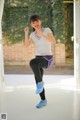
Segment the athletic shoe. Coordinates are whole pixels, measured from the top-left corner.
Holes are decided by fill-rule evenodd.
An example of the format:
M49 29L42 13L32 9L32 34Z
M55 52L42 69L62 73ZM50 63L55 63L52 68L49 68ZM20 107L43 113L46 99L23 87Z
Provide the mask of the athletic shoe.
M41 108L47 105L47 100L41 100L36 106L36 108Z

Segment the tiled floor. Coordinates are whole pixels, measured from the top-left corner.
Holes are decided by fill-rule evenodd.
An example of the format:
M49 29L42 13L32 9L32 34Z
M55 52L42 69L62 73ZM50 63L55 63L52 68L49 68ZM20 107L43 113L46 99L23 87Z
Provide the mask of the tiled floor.
M41 109L36 109L35 106L39 101L40 100L39 96L35 94L35 88L36 88L33 75L5 75L5 79L3 83L3 86L0 91L1 93L0 109L1 113L7 113L7 120L80 120L80 90L76 88L74 76L68 75L69 76L49 75L45 75L44 78L46 92L46 96L49 104Z

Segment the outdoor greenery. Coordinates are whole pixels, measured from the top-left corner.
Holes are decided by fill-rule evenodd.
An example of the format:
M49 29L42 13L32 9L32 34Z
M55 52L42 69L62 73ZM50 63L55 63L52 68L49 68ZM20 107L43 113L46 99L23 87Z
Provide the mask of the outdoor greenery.
M24 41L24 29L26 25L30 26L29 19L31 15L36 14L40 15L43 21L43 26L46 27L50 27L52 29L53 33L55 36L56 40L59 39L60 39L63 44L64 42L66 46L66 50L71 53L73 57L73 41L71 41L71 37L73 36L73 4L66 3L66 5L63 1L65 0L6 0L5 3L5 5L3 19L2 26L3 24L3 33L4 43L8 44L12 44L20 41ZM32 30L30 27L30 31Z

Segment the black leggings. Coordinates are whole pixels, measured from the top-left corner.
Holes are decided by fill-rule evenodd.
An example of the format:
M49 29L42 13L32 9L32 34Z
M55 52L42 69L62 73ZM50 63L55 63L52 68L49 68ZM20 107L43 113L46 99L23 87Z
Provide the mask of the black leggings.
M30 61L30 65L33 71L36 83L37 85L37 83L42 81L43 79L43 72L44 74L43 68L47 68L48 64L48 61L46 60L41 56L36 56L36 58L35 58ZM42 93L40 93L40 96L43 101L45 98L45 90L44 87Z
M35 77L36 83L39 82L43 81L42 80L43 73L43 71L44 73L43 68L47 68L48 64L48 61L46 60L41 56L36 56L36 58L35 58L30 61L30 65L33 71Z

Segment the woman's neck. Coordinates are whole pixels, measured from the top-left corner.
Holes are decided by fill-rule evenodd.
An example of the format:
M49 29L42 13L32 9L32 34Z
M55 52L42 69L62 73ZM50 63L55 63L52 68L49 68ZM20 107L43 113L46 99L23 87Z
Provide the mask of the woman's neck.
M39 27L34 30L37 32L37 30L41 30L42 32L42 27Z

